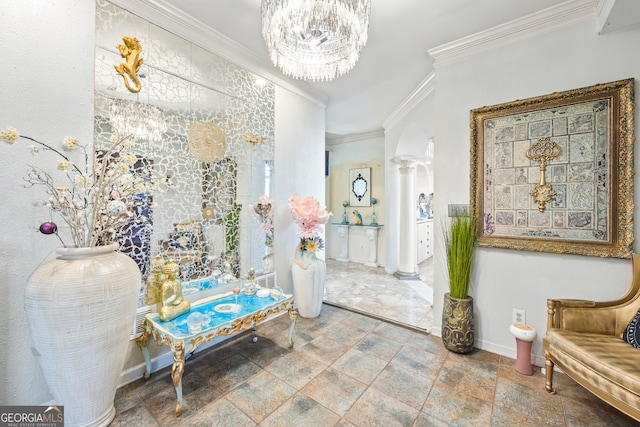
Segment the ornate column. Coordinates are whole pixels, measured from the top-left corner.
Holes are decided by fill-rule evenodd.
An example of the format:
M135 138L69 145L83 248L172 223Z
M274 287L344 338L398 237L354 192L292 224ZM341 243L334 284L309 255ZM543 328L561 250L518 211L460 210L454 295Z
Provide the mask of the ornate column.
M416 159L408 156L398 156L392 159L394 162L399 164L400 180L400 201L399 212L400 230L399 261L398 270L393 275L402 280L418 280L419 277L416 271L417 263L417 235L416 212L416 201L414 200L415 184Z
M348 249L349 237L349 225L334 224L337 228L338 235L340 239L340 256L335 260L342 262L349 262L349 253Z

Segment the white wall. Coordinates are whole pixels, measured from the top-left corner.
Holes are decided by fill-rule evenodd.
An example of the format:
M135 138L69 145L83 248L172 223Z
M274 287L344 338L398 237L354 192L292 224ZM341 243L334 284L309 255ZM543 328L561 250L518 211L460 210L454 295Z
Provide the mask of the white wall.
M287 294L293 291L290 264L294 254L294 250L299 241L296 230L296 225L291 216L287 200L297 193L302 197L313 196L319 201L321 205L325 205L325 166L324 139L325 119L324 108L313 102L286 90L276 87L275 98L275 182L274 251L274 265L279 284ZM320 252L319 257L324 258L324 253Z
M640 28L597 36L594 22L587 22L510 46L486 52L437 68L435 97L436 133L435 194L436 218L445 216L447 203L469 203L469 111L475 108L632 77L640 77L640 57L635 54L640 36ZM546 299L563 297L608 300L622 295L630 283L631 265L629 260L479 248L476 253L471 292L475 302L477 346L501 354L515 356L515 341L508 331L514 307L526 310L526 321L539 332L533 347L534 361L542 364L541 341L546 329ZM435 220L436 230L435 289L434 296L434 334L440 333L443 294L448 290L443 245L441 223ZM639 177L636 173L636 215L638 208ZM636 141L638 133L640 109L636 108ZM636 166L640 151L636 149Z
M12 126L25 134L53 144L59 144L65 136L73 136L83 143L91 143L93 132L94 2L22 0L0 2L0 26L2 33L0 49L4 58L0 62L0 130ZM60 242L54 237L37 233L38 224L50 219L46 209L32 207L38 191L22 188L27 163L50 168L50 164L29 154L24 140L11 145L0 141L0 222L3 228L0 239L0 292L3 296L3 318L0 324L1 343L0 348L0 402L4 404L29 405L49 401L51 397L36 358L32 355L31 340L24 309L23 297L26 281L32 271L47 258L53 257Z

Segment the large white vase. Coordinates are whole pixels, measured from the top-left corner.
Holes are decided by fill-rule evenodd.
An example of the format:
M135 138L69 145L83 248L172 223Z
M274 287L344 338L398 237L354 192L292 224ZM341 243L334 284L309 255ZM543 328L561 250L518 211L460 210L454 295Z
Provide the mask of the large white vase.
M316 257L314 253L303 251L296 249L299 253L299 257L302 264L306 264L307 268L302 268L296 260L292 264L292 275L294 291L294 296L299 315L305 318L313 318L319 316L321 311L324 293L324 284L326 272L326 268L325 261Z
M55 404L64 406L65 426L107 426L115 416L114 399L117 386L128 353L129 339L135 317L141 278L140 270L134 261L126 255L116 252L117 244L88 248L58 248L59 257L39 267L28 280L25 292L25 306L35 350Z

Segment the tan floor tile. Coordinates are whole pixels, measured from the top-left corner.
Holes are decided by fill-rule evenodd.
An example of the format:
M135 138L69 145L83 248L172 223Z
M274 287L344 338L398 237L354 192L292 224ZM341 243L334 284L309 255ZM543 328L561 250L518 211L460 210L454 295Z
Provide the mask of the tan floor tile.
M269 365L264 369L298 390L304 386L324 370L326 369L326 365L320 363L313 358L302 353L294 352L280 358Z
M256 426L255 422L234 405L227 398L222 398L208 405L195 415L183 422L179 427L223 426L246 427Z
M513 366L506 365L501 364L498 371L498 377L510 380L526 386L538 391L545 390L545 377L541 374L539 370L534 369L533 375L524 375L517 372Z
M496 373L485 369L479 365L470 363L464 364L447 358L434 384L434 388L442 389L446 389L448 393L465 395L477 398L492 404L495 390L497 377Z
M301 347L301 351L310 356L313 357L320 362L328 365L334 362L351 348L348 345L342 344L324 336L321 336Z
M418 410L422 408L425 401L432 387L433 381L410 371L393 365L388 365L374 381L370 386Z
M366 336L368 332L363 330L349 321L345 321L345 322L335 327L328 330L324 335L328 338L345 345L352 346Z
M296 390L273 375L265 371L262 371L227 394L226 398L245 413L255 422L259 423L274 411L288 399L295 394Z
M402 347L402 344L385 338L374 333L370 333L362 338L354 347L354 348L375 356L386 361L390 361Z
M494 404L494 408L498 408L504 416L516 419L523 419L541 425L547 425L560 426L564 425L564 417L562 403L559 396L536 390L524 385L503 378L499 378L497 383Z
M266 337L259 337L258 342L253 342L251 336L247 336L243 341L239 342L235 345L237 352L261 367L265 367L275 360L292 352L286 345L284 347Z
M213 363L205 369L201 370L202 377L206 379L212 386L222 394L226 393L248 379L260 372L261 368L253 362L239 354L237 354L217 363Z
M522 427L544 427L542 426L556 427L565 426L564 422L559 424L559 420L556 418L551 418L547 419L542 416L538 419L532 420L526 417L526 415L515 412L511 410L507 410L500 406L494 406L491 422L491 427L511 427L515 426Z
M447 427L450 425L443 421L436 419L425 413L421 412L412 427Z
M406 343L413 338L417 333L401 326L400 326L385 322L383 322L375 328L374 333L385 338L393 340L402 344Z
M338 371L328 368L301 389L301 392L317 401L338 415L344 415L360 396L368 386Z
M113 427L151 427L160 426L160 425L146 408L140 404L140 405L128 408L127 410L118 413L110 425Z
M343 420L351 423L356 426L361 427L382 426L386 427L403 426L412 426L418 415L419 411L387 395L370 387L356 402L350 410L344 415Z
M428 397L422 410L426 414L434 420L445 422L449 425L454 426L467 426L471 427L486 426L490 425L492 406L489 402L470 396L465 393L461 394L443 387L438 388L435 385Z
M639 423L626 415L605 403L594 397L590 402L586 403L582 402L570 401L562 398L563 406L565 410L567 426L576 427L607 427L611 426L622 427L627 427L638 426Z
M381 359L367 354L361 351L354 349L348 351L330 366L335 369L352 377L364 383L369 384L373 381L384 368L387 363Z
M442 355L436 354L426 351L419 347L414 346L410 344L405 344L402 348L391 361L390 364L404 368L409 370L416 374L423 376L429 379L435 379L439 373L443 364L446 359L446 355Z
M302 394L297 394L288 400L273 413L260 423L260 427L314 427L333 426L339 421L340 417L309 397Z

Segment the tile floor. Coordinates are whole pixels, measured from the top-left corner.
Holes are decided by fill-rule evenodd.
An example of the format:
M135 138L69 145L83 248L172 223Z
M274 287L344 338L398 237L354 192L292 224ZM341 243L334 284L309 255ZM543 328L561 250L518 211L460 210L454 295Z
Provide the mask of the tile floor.
M154 373L148 381L141 379L118 390L116 397L117 414L112 426L342 426L520 426L633 426L635 422L603 403L562 374L558 374L556 380L557 395L549 395L544 389L544 380L539 371L529 377L518 374L513 370L513 360L480 350L468 355L459 355L446 351L438 338L371 317L324 304L320 317L312 319L299 318L294 332L295 346L289 350L287 343L289 320L286 314L259 326L257 331L246 331L192 357L187 361L183 378L183 415L175 418L175 392L170 379L170 367Z
M326 292L324 299L325 303L376 317L391 322L423 331L430 331L433 324L433 257L418 265L418 272L421 280L398 280L395 276L386 273L382 267L374 268L353 262L345 263L330 259L326 260L327 272L325 283Z

